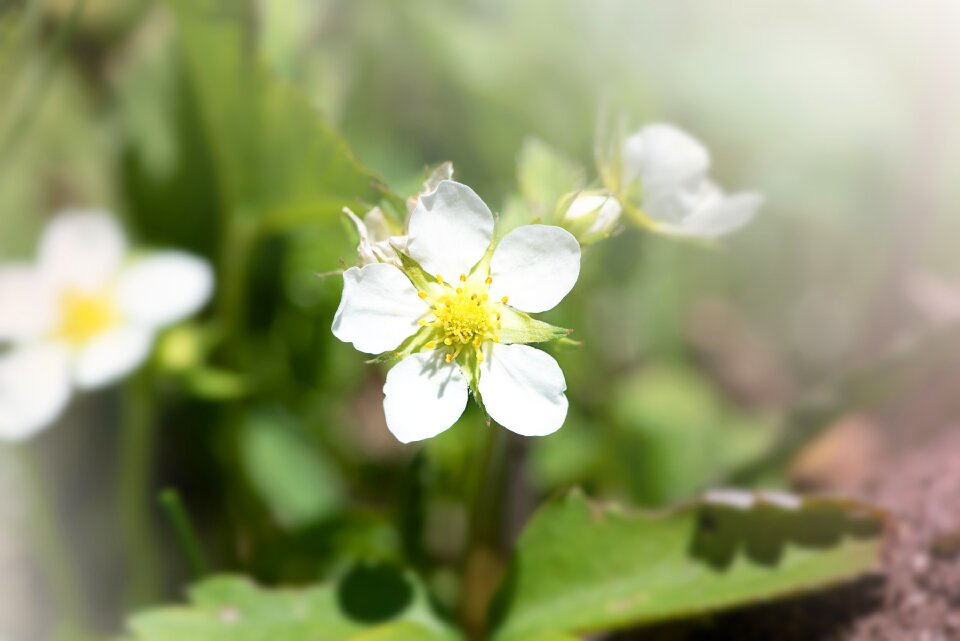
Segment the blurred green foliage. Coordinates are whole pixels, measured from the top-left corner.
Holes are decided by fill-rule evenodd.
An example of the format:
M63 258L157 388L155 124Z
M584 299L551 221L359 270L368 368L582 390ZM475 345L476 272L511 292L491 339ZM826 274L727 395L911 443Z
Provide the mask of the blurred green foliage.
M548 218L557 198L596 179L594 140L599 123L623 115L627 126L658 120L676 121L709 142L722 183L764 191L769 203L753 227L713 248L628 231L585 250L579 286L545 321L573 329L582 349L555 349L568 381L571 411L564 429L548 439L507 443L505 458L528 463L498 496L525 515L537 499L573 485L652 507L676 503L724 481L764 457L791 426L783 421L803 394L875 348L864 338L891 292L891 275L906 257L924 265L956 270L956 220L942 214L960 195L947 170L960 147L955 132L935 130L904 95L915 71L898 50L899 13L885 17L823 2L791 9L793 21L763 0L751 0L738 8L675 3L289 0L282 2L88 0L78 14L74 3L46 0L0 5L0 248L4 260L29 257L45 218L64 206L104 206L122 215L141 244L180 247L207 256L217 268L218 294L206 317L165 337L156 361L163 407L155 483L178 486L219 566L247 572L268 583L325 581L358 560L406 561L443 585L464 542L452 501L475 487L476 455L485 427L474 409L448 432L419 449L399 447L386 431L380 406L382 374L328 331L341 291L338 277L317 277L353 260L355 238L338 211L386 202L402 213L400 194L416 193L424 167L446 160L511 225L522 216ZM87 407L71 420L96 425L104 415ZM918 190L932 199L916 209L904 207ZM748 370L745 384L728 365L732 358ZM461 587L454 582L440 598L453 603ZM429 522L443 535L423 532Z

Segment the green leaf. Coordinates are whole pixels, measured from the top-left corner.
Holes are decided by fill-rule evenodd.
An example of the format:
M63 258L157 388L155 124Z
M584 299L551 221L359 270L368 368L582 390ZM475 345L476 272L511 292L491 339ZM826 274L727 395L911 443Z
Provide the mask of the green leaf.
M517 173L519 189L527 204L534 208L534 217L549 217L557 201L565 194L578 190L583 186L585 172L582 166L567 158L539 139L529 138L525 140L518 158Z
M341 138L322 121L306 95L269 72L248 44L255 41L248 31L254 23L247 4L224 5L188 0L169 0L177 19L178 33L191 84L197 95L205 131L211 140L223 194L231 210L266 215L274 229L337 216L343 206L355 204L359 200L374 203L385 189L379 179L358 164Z
M359 641L378 640L401 641L456 641L460 637L436 617L429 608L422 590L409 578L397 573L407 590L405 603L396 603L403 609L383 612L389 617L374 622L354 614L343 589L349 578L338 586L326 585L295 589L263 589L243 576L220 576L205 580L189 590L190 605L159 607L133 616L128 623L135 641L317 641Z
M731 471L765 456L775 442L777 422L773 419L749 415L727 402L714 382L697 370L678 363L653 363L637 375L624 378L616 384L611 410L617 437L608 456L608 469L617 470L630 489L634 501L645 507L660 507L693 497L698 493L723 481Z
M269 508L277 522L287 527L302 527L329 515L343 504L343 488L333 464L316 445L309 442L294 419L279 412L259 412L249 418L240 433L240 448L241 460L250 482Z
M591 503L579 491L547 504L528 525L520 537L511 568L494 607L495 641L523 640L548 631L573 632L604 631L698 615L810 591L861 576L877 567L885 518L880 511L864 505L832 499L802 499L792 506L781 496L739 493L753 504L742 508L718 501L704 501L662 514L628 514L613 506Z

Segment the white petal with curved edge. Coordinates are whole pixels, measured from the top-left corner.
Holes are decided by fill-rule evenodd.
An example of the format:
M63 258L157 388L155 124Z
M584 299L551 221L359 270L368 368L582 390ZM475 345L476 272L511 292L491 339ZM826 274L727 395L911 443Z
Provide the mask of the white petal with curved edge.
M69 355L67 349L57 344L44 344L19 348L0 356L0 439L11 440L21 440L29 437L53 423L63 410L70 396Z
M408 253L431 275L442 275L452 282L462 274L469 274L473 266L481 259L488 248L493 237L494 221L492 213L475 192L465 185L449 180L440 181L435 191L422 196L410 217L408 229Z
M384 411L388 428L400 442L408 443L433 437L451 427L463 413L468 399L468 384L457 363L446 363L440 351L416 353L403 359L388 372L384 386Z
M641 180L645 199L652 186L662 186L694 183L705 178L710 165L709 152L699 141L680 129L671 125L658 123L649 125L625 139L622 148L623 179L625 183Z
M106 386L126 376L144 362L148 356L153 342L153 331L146 327L129 326L110 330L91 340L76 352L73 375L76 385L82 389L94 389Z
M186 253L175 251L166 251L151 254L135 262L122 271L117 287L117 303L122 313L136 324L157 327L165 326L183 319L197 312L211 297L214 281L212 270L206 261Z
M54 293L48 288L37 270L32 265L9 265L0 267L0 341L18 341L40 336L52 330L56 320L57 313Z
M352 267L344 272L344 287L341 301L332 325L333 334L342 341L352 343L357 350L371 354L378 354L396 349L403 341L419 329L417 322L430 308L419 298L417 290L399 268L387 263L375 263L359 267Z
M588 216L596 216L586 231L586 235L596 234L610 231L619 219L622 212L622 208L619 202L609 194L585 193L576 197L570 205L564 215L565 221L575 221Z
M497 246L491 260L491 298L498 299L508 295L510 305L522 311L534 313L545 311L557 305L576 283L580 269L580 247L575 237L567 231L559 227L544 225L525 225L517 228L505 236Z
M527 345L515 344L510 345L494 344L488 348L487 357L481 365L479 389L485 409L496 422L515 433L526 436L543 436L555 432L562 426L567 413L568 401L564 393L566 386L564 375L558 364L551 356L540 350Z
M751 220L759 209L763 202L762 196L758 194L749 192L740 193L727 196L720 192L718 197L710 199L697 208L678 226L670 228L677 233L683 235L702 237L718 237L729 233L741 227Z
M44 277L56 287L66 287L88 290L101 288L108 285L121 265L127 250L126 243L122 230L116 221L104 212L94 211L70 211L57 215L47 226L40 241L38 259Z

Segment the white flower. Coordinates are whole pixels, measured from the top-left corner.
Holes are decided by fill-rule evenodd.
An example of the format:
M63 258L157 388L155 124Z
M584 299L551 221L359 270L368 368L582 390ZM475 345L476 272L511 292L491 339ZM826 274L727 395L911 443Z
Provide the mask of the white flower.
M399 267L400 263L395 247L405 251L407 240L407 236L391 234L390 224L379 207L374 208L367 212L362 220L348 208L344 207L343 211L356 226L359 238L358 250L358 266L374 263L383 262L393 263Z
M734 231L752 218L762 203L762 197L756 193L746 192L728 195L709 179L710 156L707 150L701 143L678 128L665 124L652 124L626 138L621 149L621 199L630 212L630 204L639 193L639 208L633 211L657 230L684 236L715 237Z
M96 389L122 378L142 363L149 353L156 331L197 311L209 299L214 282L210 267L204 261L178 251L156 252L128 262L126 241L120 228L109 216L96 212L69 212L56 217L48 226L41 237L36 264L0 265L0 344L9 344L0 357L0 438L13 440L27 438L55 420L69 400L72 389Z
M588 242L608 235L613 231L619 220L622 212L622 208L619 202L606 191L582 191L575 197L566 210L563 218L564 226L572 230L581 242Z
M470 187L451 181L441 181L434 191L421 197L409 220L409 256L401 253L402 269L384 262L349 268L344 274L344 292L331 329L335 336L367 354L394 352L403 359L387 373L384 406L388 428L403 443L430 438L449 428L464 411L470 387L493 420L521 435L546 435L560 428L567 413L566 382L557 362L547 353L524 344L560 338L568 332L532 319L526 314L553 309L571 289L579 276L580 248L575 238L563 228L534 224L514 229L493 246L494 216Z
M380 262L386 262L400 266L397 249L406 253L408 237L405 231L406 223L403 230L399 230L399 225L391 222L379 207L375 207L367 212L362 220L346 206L343 211L356 226L359 238L358 251L358 266ZM449 162L444 162L431 171L423 183L423 191L407 199L408 214L414 210L420 196L433 192L441 181L450 179L453 174L453 165Z

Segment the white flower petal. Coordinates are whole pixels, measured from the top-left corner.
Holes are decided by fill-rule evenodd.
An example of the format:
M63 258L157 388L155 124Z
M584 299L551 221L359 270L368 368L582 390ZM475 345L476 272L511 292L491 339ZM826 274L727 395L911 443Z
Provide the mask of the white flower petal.
M623 179L625 183L641 179L645 199L653 186L657 188L698 182L705 177L710 165L710 159L708 151L698 140L676 127L666 124L651 124L630 136L624 141L622 148Z
M9 341L19 341L39 336L52 330L57 314L54 294L47 286L37 270L32 265L9 265L0 267L0 342Z
M446 363L440 351L415 353L402 360L388 372L384 388L384 410L388 428L400 442L407 443L433 437L451 427L463 413L468 399L468 384L458 365L454 363Z
M105 332L81 347L75 355L74 372L74 379L77 386L82 389L96 389L117 381L136 369L148 357L153 340L153 331L146 327L127 326Z
M151 254L137 261L122 271L117 288L117 304L125 316L136 324L157 328L174 323L195 313L209 300L213 290L213 273L208 263L194 256L179 251L165 251Z
M378 354L396 349L404 340L419 329L417 322L429 309L419 297L416 289L405 275L394 265L383 263L375 263L360 267L352 267L344 272L344 287L340 305L336 313L332 327L334 335L342 341L352 343L358 351L373 354Z
M559 227L544 225L529 225L516 228L502 239L496 248L491 260L491 298L498 299L508 295L510 305L524 312L542 312L556 306L576 283L580 269L580 247L575 237L567 231Z
M344 207L343 211L351 220L357 228L359 240L357 248L358 256L358 266L380 262L388 262L400 267L401 263L395 248L406 251L407 243L407 236L392 236L389 223L379 207L372 208L362 220L348 208Z
M591 193L587 192L577 196L568 208L564 215L566 221L573 222L585 217L595 215L595 218L584 234L589 235L609 232L619 219L622 212L622 208L619 202L609 194L601 193Z
M736 230L744 225L752 219L762 204L763 198L758 194L750 192L739 193L727 196L717 190L716 196L706 199L703 204L693 210L681 224L670 229L681 235L704 237L718 237Z
M479 389L483 404L489 414L497 423L514 432L526 436L543 436L554 432L562 426L567 413L568 401L564 394L566 385L563 373L556 361L545 352L527 345L515 344L508 345L496 344L490 346L485 360L481 365Z
M493 237L494 221L492 213L472 189L455 181L443 180L434 192L422 196L410 217L408 235L409 239L408 246L410 255L431 275L440 274L452 282L462 274L469 274L473 266L481 259L488 248Z
M115 220L105 213L92 212L68 212L59 215L48 224L41 239L39 249L39 264L45 278L56 287L67 287L85 290L99 289L109 284L122 262L127 250L123 232Z
M366 213L363 219L363 223L369 234L370 240L374 243L389 241L392 235L390 225L386 217L379 207L375 207Z
M11 440L22 440L48 426L60 415L70 396L69 357L67 349L57 344L42 344L19 348L0 356L0 439Z

